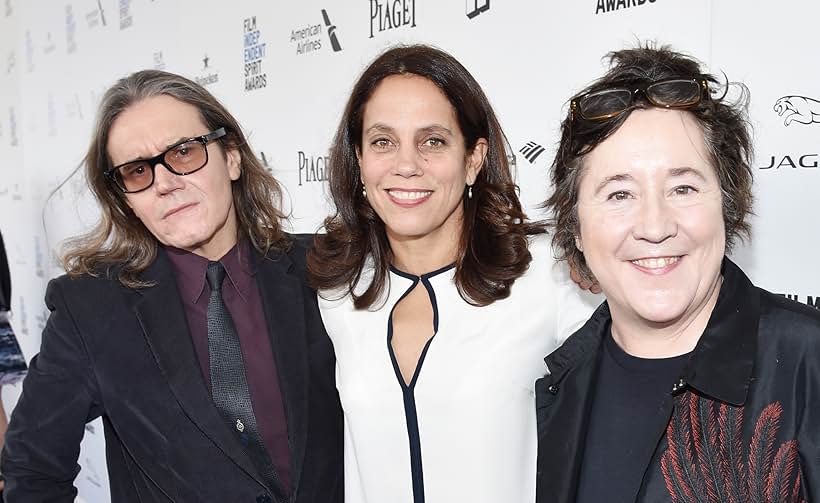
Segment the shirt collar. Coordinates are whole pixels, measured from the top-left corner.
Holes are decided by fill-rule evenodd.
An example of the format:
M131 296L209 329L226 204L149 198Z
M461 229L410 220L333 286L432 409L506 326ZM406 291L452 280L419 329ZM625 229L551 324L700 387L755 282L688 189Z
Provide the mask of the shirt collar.
M757 339L760 314L760 303L758 291L740 268L727 258L724 258L722 269L723 279L717 302L703 335L694 349L692 358L685 368L681 376L685 383L704 394L739 407L745 403L750 383L757 350Z
M177 280L182 298L185 302L196 303L201 297L206 285L206 273L209 259L175 247L165 247ZM249 245L246 240L241 240L219 260L225 269L227 278L243 300L247 299L247 294L252 285L254 273L250 260L250 252Z
M684 387L678 382L674 383L676 392L689 386L710 397L738 406L742 405L746 400L757 350L757 334L760 315L759 293L748 278L731 260L725 257L722 266L723 280L717 302L705 329L681 375ZM555 382L563 378L569 370L596 355L607 332L611 318L608 304L604 302L581 329L545 359Z

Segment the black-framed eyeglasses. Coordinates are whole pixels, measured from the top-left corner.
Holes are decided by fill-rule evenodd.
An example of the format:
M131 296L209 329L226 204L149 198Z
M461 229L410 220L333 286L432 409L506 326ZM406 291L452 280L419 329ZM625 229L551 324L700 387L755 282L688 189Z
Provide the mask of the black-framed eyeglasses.
M136 193L147 189L154 183L156 164L161 164L173 174L182 176L194 173L203 168L208 163L208 155L207 144L226 135L226 131L224 127L204 135L179 141L157 156L147 159L134 160L114 167L106 171L105 175L124 193Z
M581 95L571 100L571 118L580 117L586 120L595 121L605 120L616 116L632 108L639 93L651 104L658 107L681 109L693 107L709 96L707 81L701 78L691 78L689 79L671 79L656 81L635 89L631 89L623 87L610 88Z

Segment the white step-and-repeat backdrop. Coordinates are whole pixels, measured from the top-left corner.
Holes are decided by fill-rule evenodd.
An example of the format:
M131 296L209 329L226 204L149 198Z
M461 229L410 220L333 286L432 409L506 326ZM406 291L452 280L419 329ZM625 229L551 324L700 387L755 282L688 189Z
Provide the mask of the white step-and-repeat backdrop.
M493 102L516 155L516 175L523 201L533 217L548 191L547 171L569 95L603 72L601 57L608 51L634 45L637 41L658 40L701 59L711 71L748 84L752 98L751 113L755 134L756 212L753 241L737 250L734 256L759 285L820 308L820 225L817 220L820 194L820 59L817 25L820 3L794 0L755 2L739 0L305 0L0 0L0 228L5 238L13 277L13 322L27 359L36 354L47 313L42 299L48 279L61 273L53 255L59 241L88 227L96 217L81 175L72 173L82 161L100 94L117 78L142 68L157 68L184 74L207 86L239 118L260 158L287 189L286 202L294 231L315 232L328 209L325 179L328 146L349 90L364 65L387 46L399 42L428 42L451 52L475 75ZM108 502L101 424L89 423L81 455L80 495L86 502ZM14 407L20 387L3 390L7 411Z

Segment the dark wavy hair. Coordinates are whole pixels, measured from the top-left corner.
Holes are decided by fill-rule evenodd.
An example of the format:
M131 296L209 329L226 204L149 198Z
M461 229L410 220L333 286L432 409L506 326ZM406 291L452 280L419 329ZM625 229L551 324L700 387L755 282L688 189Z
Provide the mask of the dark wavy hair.
M342 288L353 297L356 309L370 308L379 299L386 285L388 269L393 257L383 223L362 194L357 152L362 146L363 115L366 104L382 80L393 75L415 75L428 79L442 91L454 108L467 151L471 152L481 137L488 141L487 155L473 187L473 198L462 198L464 216L456 261L455 282L462 298L474 305L483 306L508 296L513 282L525 272L531 259L527 235L544 231L542 225L527 223L509 170L506 139L489 101L475 79L454 57L439 49L424 45L390 47L367 67L354 86L334 138L329 161L329 185L336 212L324 221L326 233L317 236L314 248L308 256L308 271L312 286L321 290ZM368 260L372 260L373 278L365 291L354 291Z
M233 203L237 216L239 238L245 238L262 254L271 249L284 249L289 245L280 224L285 215L276 207L281 198L281 189L278 183L254 155L237 121L215 97L199 84L176 74L154 70L145 70L134 73L119 80L105 93L99 106L92 140L84 160L86 178L92 194L99 204L101 213L100 220L89 232L69 240L63 245L62 264L69 275L92 274L115 267L118 280L126 286L133 288L151 286L140 280L140 275L154 260L157 253L158 241L133 213L127 204L124 196L103 173L113 166L107 148L110 128L119 115L134 104L151 97L166 95L196 107L204 124L211 130L224 127L227 134L219 140L223 155L230 149L237 149L241 156L241 174L238 180L232 182Z
M749 218L753 203L751 158L752 154L751 129L748 119L748 90L741 84L737 84L741 92L738 99L731 102L722 97L709 96L693 107L685 109L695 120L703 132L707 151L721 187L727 251L731 249L737 239L744 239L750 236ZM561 124L561 138L551 169L551 179L554 192L544 204L551 212L550 227L554 228L553 245L558 260L567 260L585 280L596 281L575 241L580 231L577 211L578 193L586 155L617 131L634 109L643 109L653 106L641 96L637 98L632 108L610 119L588 120L572 116L571 109ZM612 52L606 56L610 64L610 70L575 96L615 87L640 88L658 80L681 78L704 78L712 89L718 86L718 80L712 75L703 73L699 62L666 46L656 47L649 44L640 47Z

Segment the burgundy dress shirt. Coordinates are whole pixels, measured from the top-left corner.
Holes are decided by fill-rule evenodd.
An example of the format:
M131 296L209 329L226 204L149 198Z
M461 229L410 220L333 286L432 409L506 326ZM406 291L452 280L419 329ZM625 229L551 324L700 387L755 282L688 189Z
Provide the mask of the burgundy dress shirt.
M255 275L250 262L250 249L247 242L241 241L220 260L226 271L226 279L223 283L222 290L223 299L232 317L239 337L252 404L260 435L271 458L275 470L287 493L291 492L291 467L286 418L277 369ZM210 377L207 323L207 308L210 292L205 275L209 261L204 257L172 247L166 247L182 298L190 331L204 380L210 390Z

